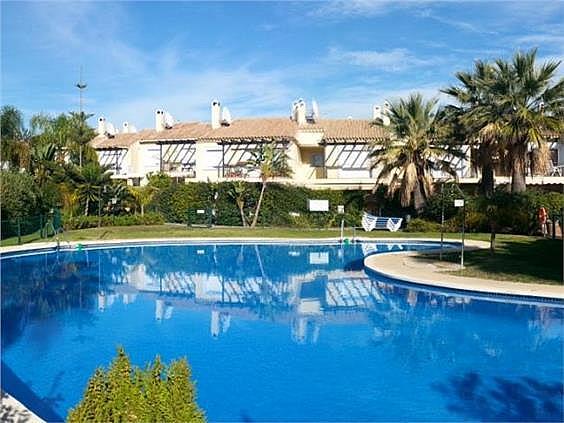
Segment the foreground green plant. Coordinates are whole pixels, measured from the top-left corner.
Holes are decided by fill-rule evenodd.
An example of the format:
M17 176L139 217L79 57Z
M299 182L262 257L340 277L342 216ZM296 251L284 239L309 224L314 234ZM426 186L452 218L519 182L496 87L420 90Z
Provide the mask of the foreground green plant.
M143 370L132 366L124 349L120 347L117 352L117 356L107 371L101 368L97 369L89 381L82 401L68 413L67 422L73 423L86 422L205 422L204 414L197 405L195 388L191 380L191 372L186 359L174 360L168 367L162 364L158 355L153 363L149 365Z

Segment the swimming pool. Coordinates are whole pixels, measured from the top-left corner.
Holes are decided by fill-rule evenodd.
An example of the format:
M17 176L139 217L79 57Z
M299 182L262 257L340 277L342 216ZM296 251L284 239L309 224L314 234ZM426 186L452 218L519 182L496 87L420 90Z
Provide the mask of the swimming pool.
M468 293L431 291L394 281L364 270L363 256L376 252L431 248L437 245L423 243L406 245L390 242L345 245L308 243L270 244L201 243L172 245L125 245L3 257L2 262L2 387L47 420L62 419L81 397L87 381L97 366L106 366L115 355L116 345L123 345L134 363L142 366L158 354L166 361L187 356L197 385L199 403L211 421L260 421L527 420L563 420L563 308L561 302L531 303L509 298L488 298Z

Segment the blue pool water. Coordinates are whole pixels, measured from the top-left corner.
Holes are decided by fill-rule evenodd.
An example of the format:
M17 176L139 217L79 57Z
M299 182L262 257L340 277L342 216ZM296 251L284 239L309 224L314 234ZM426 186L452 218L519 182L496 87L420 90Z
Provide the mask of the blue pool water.
M427 248L433 245L359 244L345 246L296 244L256 245L203 244L199 245L157 245L63 251L1 259L2 308L2 387L47 420L61 420L80 398L88 379L97 366L109 364L118 345L123 345L135 364L142 366L159 354L166 361L187 356L197 385L199 403L211 421L402 421L519 420L559 421L563 420L563 309L560 303L529 303L508 298L489 299L455 292L439 292L399 283L363 269L363 256L380 251Z

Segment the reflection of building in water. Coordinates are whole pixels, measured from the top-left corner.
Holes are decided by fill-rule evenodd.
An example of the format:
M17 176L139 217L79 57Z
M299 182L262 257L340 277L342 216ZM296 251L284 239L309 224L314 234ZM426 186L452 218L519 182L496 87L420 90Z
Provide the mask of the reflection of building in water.
M118 294L113 293L109 294L104 291L100 291L97 296L98 304L98 310L103 312L106 308L111 307L114 302L118 297Z
M231 315L227 312L221 312L215 309L211 310L211 320L210 331L211 335L215 338L219 337L219 335L223 333L227 333L230 326L231 320Z
M157 299L155 302L155 319L158 321L162 321L163 319L167 320L172 317L173 307L171 303L162 299Z
M473 297L469 295L436 294L410 285L403 287L398 284L369 278L358 266L359 259L350 255L345 248L326 250L316 248L314 252L289 249L288 256L309 265L296 268L307 270L300 271L279 266L273 270L272 264L257 258L261 265L250 271L239 269L247 264L242 254L233 260L240 259L240 263L226 263L225 267L219 266L216 259L208 266L209 255L194 255L204 263L190 261L190 265L164 265L156 260L138 264L125 264L119 274L111 275L116 284L98 294L98 307L101 312L112 305L117 294L122 295L124 305L132 303L139 292L155 301L155 320L160 321L172 318L173 308L203 308L210 311L210 335L217 338L229 331L232 319L267 319L289 324L292 339L299 343L316 343L324 325L337 322L347 324L369 321L373 328L372 339L378 342L394 336L394 328L415 309L426 308L440 309L469 307ZM558 324L551 315L541 315L530 323L530 328L538 330L543 339L558 331ZM402 249L396 244L373 245L364 243L354 247L363 250L364 255L377 251L392 251ZM492 345L488 353L494 355L498 353ZM206 273L205 268L217 269Z

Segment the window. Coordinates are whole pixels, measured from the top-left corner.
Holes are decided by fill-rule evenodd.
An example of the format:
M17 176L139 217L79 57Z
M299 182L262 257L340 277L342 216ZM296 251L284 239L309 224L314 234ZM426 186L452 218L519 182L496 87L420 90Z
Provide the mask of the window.
M313 153L311 157L311 165L314 167L323 167L324 165L324 157L323 153Z

